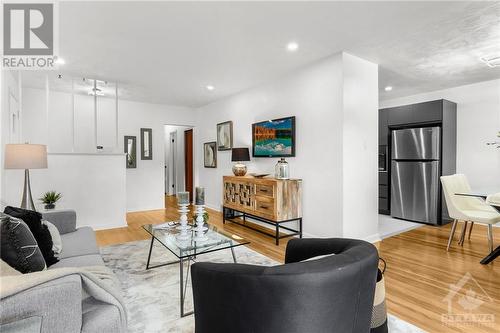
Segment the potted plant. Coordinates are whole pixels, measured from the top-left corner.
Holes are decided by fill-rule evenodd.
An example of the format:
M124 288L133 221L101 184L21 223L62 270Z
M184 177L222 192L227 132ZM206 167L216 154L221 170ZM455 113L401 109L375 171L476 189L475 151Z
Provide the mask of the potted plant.
M62 194L55 191L47 191L39 200L44 204L45 204L44 208L47 209L54 209L55 207L55 203L62 198Z

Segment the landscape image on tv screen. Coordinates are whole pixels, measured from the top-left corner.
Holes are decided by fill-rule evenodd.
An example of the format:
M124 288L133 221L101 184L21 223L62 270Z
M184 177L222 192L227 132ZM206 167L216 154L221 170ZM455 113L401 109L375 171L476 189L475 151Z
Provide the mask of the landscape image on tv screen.
M295 156L295 117L285 118L260 122L253 125L253 157L288 157Z

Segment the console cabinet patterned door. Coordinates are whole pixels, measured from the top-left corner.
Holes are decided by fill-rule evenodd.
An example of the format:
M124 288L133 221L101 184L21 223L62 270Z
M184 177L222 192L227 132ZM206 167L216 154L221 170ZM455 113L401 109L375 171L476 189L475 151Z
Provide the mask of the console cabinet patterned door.
M301 217L301 185L302 181L298 179L283 180L279 180L272 178L266 178L262 179L250 177L244 177L224 176L223 185L223 196L224 206L230 208L274 221L282 221Z
M253 203L252 196L253 198L254 189L253 185L248 183L232 182L224 182L224 202L234 205L243 207L249 209L253 209Z

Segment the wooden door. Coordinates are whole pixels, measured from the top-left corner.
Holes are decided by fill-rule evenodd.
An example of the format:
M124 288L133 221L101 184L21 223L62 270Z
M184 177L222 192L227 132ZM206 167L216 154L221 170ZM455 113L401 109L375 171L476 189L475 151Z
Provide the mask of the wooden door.
M185 148L184 146L185 158L185 190L190 193L190 201L193 202L193 130L189 129L184 132L184 142Z

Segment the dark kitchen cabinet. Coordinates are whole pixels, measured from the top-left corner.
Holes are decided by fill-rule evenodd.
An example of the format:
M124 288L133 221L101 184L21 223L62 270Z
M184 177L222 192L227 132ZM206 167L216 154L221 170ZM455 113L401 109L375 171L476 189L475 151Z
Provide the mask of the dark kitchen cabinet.
M443 106L444 100L436 100L434 101L426 102L389 108L381 110L387 110L388 125L392 127L399 126L406 126L414 124L439 123L443 118Z
M381 214L390 215L390 209L389 204L390 200L387 198L379 198L379 213Z
M443 112L443 100L437 100L433 101L415 104L412 107L412 123L419 123L438 122L442 122Z
M389 179L388 174L385 170L385 172L380 172L379 170L379 185L388 185L389 183Z
M388 198L388 194L389 194L388 190L388 186L386 185L379 185L379 197L384 198Z
M388 138L389 134L388 125L388 109L383 109L379 110L379 146L383 145L384 146L388 145Z
M456 170L456 116L457 104L443 99L382 109L379 110L379 213L390 215L391 187L391 169L390 156L392 149L391 131L396 129L423 127L437 126L441 128L441 138L440 175L447 175L454 174ZM440 206L442 211L440 224L445 223L449 218L447 214L445 202L440 189L439 191L441 198L436 204ZM381 164L381 155L384 151L387 155L387 163ZM387 165L384 171L381 169L381 165Z
M406 106L395 107L387 109L386 109L388 113L388 124L389 126L400 125L411 123L413 123L413 105L404 105Z
M391 215L390 214L390 195L388 183L388 173L387 171L381 172L379 170L379 214Z

